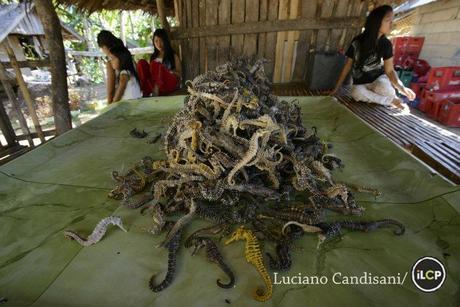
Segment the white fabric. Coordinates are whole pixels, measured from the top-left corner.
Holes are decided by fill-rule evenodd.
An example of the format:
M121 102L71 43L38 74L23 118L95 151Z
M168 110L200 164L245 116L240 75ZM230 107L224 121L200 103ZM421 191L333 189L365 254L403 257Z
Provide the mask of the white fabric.
M133 99L137 99L142 97L142 94L139 83L138 83L136 78L130 74L130 72L126 70L124 70L120 72L120 77L122 74L126 74L130 77L123 94L122 99L123 100Z
M366 84L353 85L352 88L351 95L354 99L358 101L371 102L379 104L388 106L392 103L396 96L396 92L386 74L382 74L381 76L377 78L374 82Z

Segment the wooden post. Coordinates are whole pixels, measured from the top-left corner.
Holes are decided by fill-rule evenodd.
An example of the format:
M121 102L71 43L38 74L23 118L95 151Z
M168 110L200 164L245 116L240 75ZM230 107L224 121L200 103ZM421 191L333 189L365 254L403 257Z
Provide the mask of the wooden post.
M13 146L18 145L18 144L15 133L7 114L2 101L0 101L0 129L6 140L8 148Z
M6 71L2 63L0 61L0 79L4 89L16 113L23 133L26 137L28 142L31 147L35 147L26 121L24 117L20 108L19 103L11 85L7 80Z
M4 42L3 45L6 50L10 60L11 64L15 72L17 81L27 105L28 109L34 125L36 131L41 141L42 142L46 142L40 125L39 120L34 107L34 102L32 98L25 82L22 75L19 65L13 51L10 46L7 38Z
M38 16L42 22L49 49L50 65L50 69L52 78L51 89L53 105L54 117L57 135L59 135L71 129L72 129L71 115L70 113L67 82L67 74L65 53L62 36L60 22L51 0L36 0L34 1Z
M125 11L121 10L120 15L120 38L123 42L123 43L126 47L126 37L125 24L126 20L125 15Z
M174 0L174 4L175 16L177 21L177 25L175 26L181 26L181 18L180 11L181 13L180 4L180 0Z
M165 12L164 7L164 0L156 0L157 8L157 12L159 16L162 27L169 32L170 28L169 24L167 21Z

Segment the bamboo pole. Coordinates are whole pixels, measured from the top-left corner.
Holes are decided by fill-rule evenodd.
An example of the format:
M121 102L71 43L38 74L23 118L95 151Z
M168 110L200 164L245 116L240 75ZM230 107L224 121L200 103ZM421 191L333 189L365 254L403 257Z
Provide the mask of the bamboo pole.
M3 45L6 50L10 60L11 64L15 72L17 81L27 105L28 109L34 125L36 131L41 141L41 142L45 142L45 138L42 131L37 114L33 105L33 100L28 89L23 77L16 58L13 51L10 46L7 38L3 43Z
M31 134L26 121L22 113L16 96L11 85L7 80L6 72L5 68L0 61L0 79L4 89L16 113L23 133L26 137L30 147L34 147L33 138L32 140Z

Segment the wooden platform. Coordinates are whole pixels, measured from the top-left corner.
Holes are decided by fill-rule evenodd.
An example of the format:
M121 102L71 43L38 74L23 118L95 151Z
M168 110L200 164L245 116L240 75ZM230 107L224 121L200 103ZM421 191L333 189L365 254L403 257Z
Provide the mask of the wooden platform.
M31 148L26 146L16 145L18 146L6 147L0 147L0 165L4 164L29 151Z
M419 117L412 114L403 114L395 109L391 109L375 104L369 104L353 100L349 95L335 97L350 110L374 128L394 142L407 150L441 174L456 184L460 184L460 137L442 128L424 120ZM306 89L304 85L299 84L281 85L274 85L273 88L275 95L284 96L316 96L325 94L318 91L311 91Z

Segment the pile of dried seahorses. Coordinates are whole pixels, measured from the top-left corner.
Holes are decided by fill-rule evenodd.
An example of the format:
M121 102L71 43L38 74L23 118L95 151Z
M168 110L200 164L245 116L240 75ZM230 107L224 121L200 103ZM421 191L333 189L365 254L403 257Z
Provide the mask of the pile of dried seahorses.
M294 240L307 232L319 234L322 241L340 234L342 229L366 231L391 225L396 226L395 234L402 234L405 227L396 221L388 219L368 222L341 221L337 222L326 222L326 211L335 211L345 215L360 215L364 209L357 205L353 192L368 192L378 195L378 191L370 188L360 187L333 181L332 170L343 167L340 158L328 153L330 145L322 142L314 127L303 127L300 107L296 103L283 101L270 94L271 86L264 72L262 60L239 59L220 66L187 82L189 94L182 109L175 115L164 137L165 160L156 161L147 156L124 174L114 171L112 177L118 184L108 195L132 209L143 207L141 213L150 212L153 220L151 233L168 232L161 246L169 248L168 271L164 280L158 284L151 278L149 285L154 292L163 290L172 282L175 274L177 253L181 245L182 229L196 219L203 219L212 223L209 227L197 230L183 242L186 247L194 247L194 253L204 247L208 259L218 265L226 275L228 282L217 280L217 286L230 289L235 283L237 276L225 262L218 248L215 237L223 237L233 232L225 244L238 240L246 240L245 256L248 262L255 266L264 281L265 288L259 288L255 293L255 299L262 301L270 299L272 292L272 282L265 264L267 259L271 270L289 270L292 262L290 248ZM274 243L276 257L268 253L265 260L259 241ZM172 215L181 217L173 220Z

